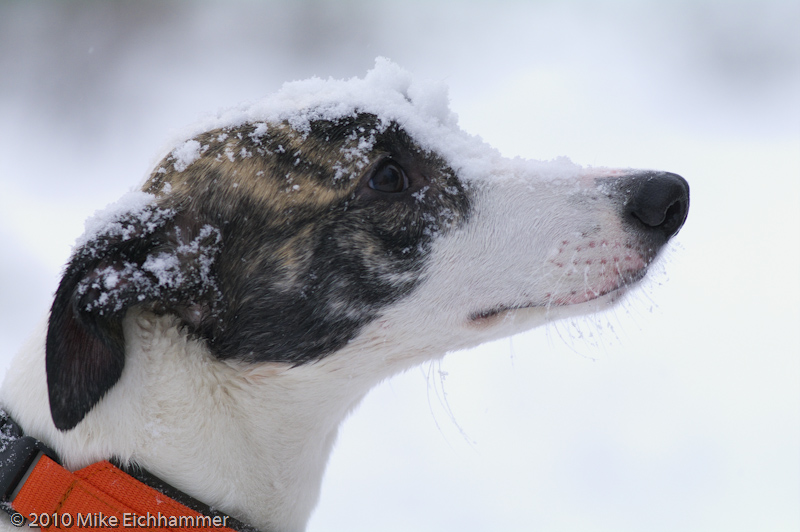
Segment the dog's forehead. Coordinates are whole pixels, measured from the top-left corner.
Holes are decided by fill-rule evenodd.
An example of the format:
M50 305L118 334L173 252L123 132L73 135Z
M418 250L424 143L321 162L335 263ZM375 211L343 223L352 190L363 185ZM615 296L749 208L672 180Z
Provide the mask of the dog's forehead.
M286 120L278 123L254 122L219 128L200 134L178 146L161 161L143 188L146 192L157 195L195 196L214 189L217 195L248 196L259 198L280 198L290 204L301 202L329 203L352 194L367 171L379 161L387 157L404 157L436 174L445 170L445 164L436 154L422 149L400 125L393 121L383 120L373 113L355 112L351 115L332 119L317 119L301 129Z

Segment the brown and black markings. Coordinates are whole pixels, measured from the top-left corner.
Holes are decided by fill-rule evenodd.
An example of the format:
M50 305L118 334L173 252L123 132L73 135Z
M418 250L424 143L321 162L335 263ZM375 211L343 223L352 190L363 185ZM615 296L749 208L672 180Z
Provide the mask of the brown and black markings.
M384 123L373 114L359 113L341 119L312 121L306 130L297 130L287 123L250 123L206 132L189 141L195 150L191 159L181 158L176 150L164 159L143 188L158 199L139 213L119 219L115 230L98 234L74 253L54 299L47 339L47 373L52 415L58 429L72 429L118 380L124 365L124 341L121 322L128 309L139 304L151 312L175 314L192 335L206 340L214 356L246 362L280 362L295 365L317 360L339 349L381 313L381 309L409 293L424 279L427 254L435 235L450 232L468 220L471 202L468 191L441 158L420 148L396 123Z

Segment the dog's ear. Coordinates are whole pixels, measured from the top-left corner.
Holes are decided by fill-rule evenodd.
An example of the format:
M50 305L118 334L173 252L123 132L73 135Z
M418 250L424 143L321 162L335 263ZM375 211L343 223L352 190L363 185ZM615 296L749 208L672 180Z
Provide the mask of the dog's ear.
M127 214L112 221L100 232L77 248L65 270L51 309L46 342L46 371L51 414L56 427L61 430L73 429L120 378L125 362L125 343L122 321L128 309L135 305L143 305L159 312L173 312L180 317L186 314L190 325L203 319L201 310L209 306L197 284L215 287L210 269L220 240L219 232L209 225L196 230L179 227L175 220L175 212L151 205L133 214ZM200 297L187 298L188 292Z

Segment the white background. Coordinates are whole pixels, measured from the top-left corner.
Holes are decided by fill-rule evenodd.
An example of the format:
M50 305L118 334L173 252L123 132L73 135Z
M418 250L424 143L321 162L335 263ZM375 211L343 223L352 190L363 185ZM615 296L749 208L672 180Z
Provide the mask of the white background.
M308 526L310 531L797 531L800 527L800 37L800 4L794 1L493 2L66 2L0 1L0 360L4 369L49 304L62 267L86 217L140 183L178 130L219 108L264 97L292 78L363 76L378 55L387 56L422 78L446 81L461 125L509 155L548 160L565 154L578 164L664 169L684 175L693 187L688 222L641 290L616 309L596 318L553 326L448 357L394 379L375 390L344 426L324 483L321 503Z

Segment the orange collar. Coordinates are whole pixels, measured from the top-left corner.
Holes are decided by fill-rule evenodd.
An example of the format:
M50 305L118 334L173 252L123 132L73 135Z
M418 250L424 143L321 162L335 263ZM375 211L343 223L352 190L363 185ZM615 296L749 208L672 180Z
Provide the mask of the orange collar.
M131 469L127 472L108 461L98 462L72 473L59 464L54 453L40 442L23 435L18 425L0 409L0 497L3 508L10 513L12 523L21 527L24 520L43 529L71 528L95 530L118 529L137 529L162 531L195 530L223 532L245 531L252 532L256 530L199 502L144 471Z

